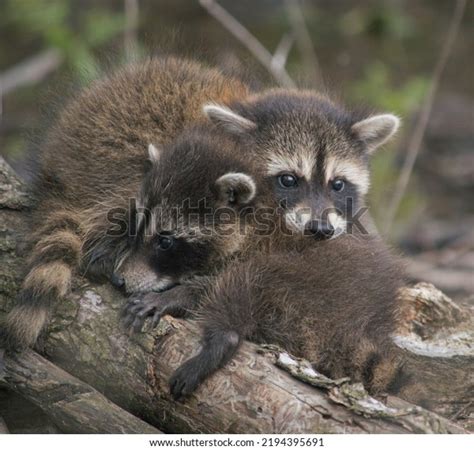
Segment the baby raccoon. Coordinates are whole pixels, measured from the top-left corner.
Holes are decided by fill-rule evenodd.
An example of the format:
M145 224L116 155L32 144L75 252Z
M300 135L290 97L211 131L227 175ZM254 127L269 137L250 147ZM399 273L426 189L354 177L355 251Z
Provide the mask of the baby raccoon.
M36 171L36 182L32 190L37 200L31 223L31 246L28 271L16 304L0 330L0 348L20 349L34 344L47 321L55 302L69 291L72 274L80 268L80 272L92 278L110 278L118 284L123 284L123 280L115 275L119 269L143 272L125 284L128 291L147 291L151 289L165 289L169 285L154 275L139 252L131 255L135 239L137 210L131 200L141 188L142 178L148 166L146 150L150 142L159 147L170 142L188 125L205 121L202 112L202 105L211 101L228 103L249 94L246 86L214 69L208 69L196 63L172 58L150 60L121 70L109 77L95 82L86 89L63 110L42 146ZM177 158L172 173L179 173L187 162ZM116 233L118 214L129 233ZM200 182L205 183L207 174L200 171Z
M246 227L251 226L253 213L257 207L256 198L257 187L251 163L243 160L232 141L217 138L216 132L211 133L203 127L187 128L174 142L159 150L152 146L152 167L145 176L139 197L137 210L141 213L137 223L137 239L135 251L143 256L162 283L169 287L199 275L207 275L217 272L234 256L244 251L246 245L252 245L247 239Z
M294 354L309 359L317 369L333 377L351 376L354 380L361 380L374 393L393 388L400 377L400 354L394 351L389 337L395 326L396 290L404 284L399 264L378 236L351 235L345 234L333 241L310 239L302 233L291 236L276 231L270 235L258 235L258 209L279 192L269 180L248 175L259 172L259 164L255 167L245 155L229 165L240 146L225 133L218 139L218 131L204 132L198 129L184 134L173 147L162 153L144 183L141 201L148 212L140 226L144 237L142 252L149 253L150 264L170 283L181 282L179 286L161 293L151 293L132 298L125 310L125 324L138 332L148 317L152 316L152 327L165 315L182 316L190 312L196 314L204 328L203 347L200 353L177 371L171 382L171 392L177 398L189 394L211 373L226 363L233 355L242 339L263 343L278 344ZM203 174L207 172L212 181L231 167L238 167L241 175L235 176L242 192L236 198L247 199L247 192L252 192L252 203L240 200L240 217L225 234L221 228L222 222L212 222L214 233L208 232L208 225L198 228L201 218L190 224L191 210L186 207L171 215L177 205L190 198L197 199L209 197ZM230 184L216 198L225 197L229 206L236 195L236 187ZM210 217L223 217L217 211L221 203L208 202ZM206 276L187 284L186 279L190 274ZM190 161L181 171L176 170L177 161ZM228 172L225 179L230 182L235 177ZM261 245L269 240L270 246Z
M203 108L208 118L237 141L242 151L249 152L261 168L261 173L273 186L273 199L267 199L268 205L272 202L284 210L283 219L289 232L311 234L320 239L337 236L343 232L356 233L365 233L370 225L370 217L365 215L364 198L369 188L369 160L371 155L397 131L400 119L390 114L384 114L367 117L353 114L321 95L307 91L297 91L276 89L253 95L244 100L236 100L230 107L210 104Z
M308 359L317 370L333 378L349 376L353 381L362 381L372 394L396 390L404 377L401 372L401 352L395 350L389 336L394 331L397 306L397 289L403 285L403 275L398 262L378 237L361 237L357 239L347 234L333 240L316 241L299 249L273 252L259 252L245 261L236 260L230 264L212 280L170 290L162 294L147 294L135 311L148 311L146 304L158 304L172 314L178 305L200 303L194 314L203 330L201 351L177 369L170 381L170 390L175 399L191 394L207 377L231 359L244 339L261 344L277 344L296 356ZM158 322L162 314L155 314L153 321ZM140 328L139 318L134 326Z

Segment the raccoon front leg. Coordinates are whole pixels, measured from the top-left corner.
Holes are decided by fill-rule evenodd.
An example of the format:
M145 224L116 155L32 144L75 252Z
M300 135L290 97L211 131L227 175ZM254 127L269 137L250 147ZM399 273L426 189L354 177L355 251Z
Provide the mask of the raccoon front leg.
M170 315L173 317L185 317L188 312L193 309L196 303L196 297L190 287L185 285L180 285L162 292L152 292L131 296L123 311L124 319L124 326L131 331L135 333L141 331L147 318L152 317L151 326L152 329L156 327L164 315Z
M242 337L235 331L227 330L214 331L207 330L204 336L202 347L199 353L194 357L188 360L175 371L169 382L170 392L174 399L178 400L189 395L194 392L197 388L205 379L232 359L238 348Z

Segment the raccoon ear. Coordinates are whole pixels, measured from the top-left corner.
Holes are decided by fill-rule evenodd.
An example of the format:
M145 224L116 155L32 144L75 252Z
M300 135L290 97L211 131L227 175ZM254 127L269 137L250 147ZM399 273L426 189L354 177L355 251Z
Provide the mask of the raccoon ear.
M154 164L158 162L160 158L161 153L159 149L152 144L150 143L148 146L148 158L151 163Z
M244 173L229 172L216 180L215 185L217 189L219 200L223 202L225 205L232 206L238 205L239 206L248 204L256 196L256 185L252 177Z
M370 117L354 124L351 128L352 132L356 135L356 137L366 143L369 153L373 152L381 145L391 138L390 137L396 133L400 125L400 119L394 115L390 114L383 114Z
M243 134L256 128L256 124L252 121L243 117L225 106L213 104L208 104L203 107L203 111L206 116L211 122L233 134Z

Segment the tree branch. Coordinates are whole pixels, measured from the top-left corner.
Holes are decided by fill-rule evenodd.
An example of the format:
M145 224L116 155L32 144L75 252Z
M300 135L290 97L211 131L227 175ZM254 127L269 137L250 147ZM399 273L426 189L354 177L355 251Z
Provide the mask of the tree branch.
M307 67L307 71L310 76L314 86L321 88L323 87L323 80L320 66L313 43L306 24L300 2L299 0L285 0L286 7L288 14L289 20L296 38L297 43L304 62Z
M294 82L287 72L284 67L278 66L272 64L273 56L247 29L223 8L213 0L199 0L200 5L212 16L218 21L235 37L250 51L253 55L272 75L279 84L285 87L296 87Z
M433 72L429 88L424 101L416 124L408 143L406 156L393 195L386 212L383 229L386 234L389 233L392 226L401 201L404 195L410 179L425 133L431 113L435 96L438 88L439 82L449 59L457 35L460 27L466 4L466 0L457 0L447 35L442 48L440 55Z
M62 61L62 57L59 51L55 49L49 49L23 61L0 74L0 94L5 95L20 87L39 82L52 72L57 69Z
M138 38L137 34L139 21L139 5L138 0L124 0L125 17L126 21L125 27L124 42L124 47L126 59L128 61L132 61L136 55L138 47Z

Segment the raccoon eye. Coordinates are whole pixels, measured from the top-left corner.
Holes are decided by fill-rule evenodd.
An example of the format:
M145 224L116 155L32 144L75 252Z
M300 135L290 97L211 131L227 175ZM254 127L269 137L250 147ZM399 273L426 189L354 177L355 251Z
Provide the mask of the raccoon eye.
M297 178L295 175L291 174L283 174L278 177L278 180L281 186L285 188L289 188L296 187L298 183Z
M163 235L158 237L158 248L161 250L168 250L174 245L175 239L171 236L170 236Z
M343 179L338 178L336 179L335 179L331 182L332 188L335 191L341 191L344 189L345 185L345 183Z

